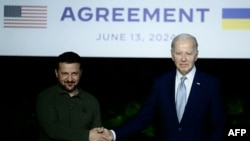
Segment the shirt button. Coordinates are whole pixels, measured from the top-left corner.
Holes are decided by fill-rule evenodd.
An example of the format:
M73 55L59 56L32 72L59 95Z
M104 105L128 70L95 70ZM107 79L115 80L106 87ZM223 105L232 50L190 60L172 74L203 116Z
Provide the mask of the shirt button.
M178 127L178 131L181 131L183 129L179 128Z

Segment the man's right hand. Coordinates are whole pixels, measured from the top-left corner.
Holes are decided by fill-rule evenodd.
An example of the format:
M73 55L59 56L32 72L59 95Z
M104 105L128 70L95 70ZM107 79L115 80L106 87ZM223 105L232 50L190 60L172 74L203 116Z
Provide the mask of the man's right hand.
M110 130L107 129L102 127L97 127L99 128L94 128L90 130L89 135L89 141L113 141L113 135Z

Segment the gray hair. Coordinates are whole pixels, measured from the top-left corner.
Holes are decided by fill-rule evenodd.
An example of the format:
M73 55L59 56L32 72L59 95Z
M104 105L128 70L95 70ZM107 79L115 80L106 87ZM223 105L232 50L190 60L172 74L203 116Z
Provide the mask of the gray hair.
M179 40L186 39L192 39L194 42L194 46L197 52L198 50L198 43L196 39L193 35L185 33L183 33L178 35L172 40L171 47L171 51L173 51L174 50L175 42Z

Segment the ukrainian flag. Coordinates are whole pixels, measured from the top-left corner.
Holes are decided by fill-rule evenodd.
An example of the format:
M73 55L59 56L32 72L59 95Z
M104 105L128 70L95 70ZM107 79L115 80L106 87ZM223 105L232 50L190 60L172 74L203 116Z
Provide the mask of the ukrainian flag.
M250 29L250 8L223 8L222 11L222 28L225 29L244 29Z

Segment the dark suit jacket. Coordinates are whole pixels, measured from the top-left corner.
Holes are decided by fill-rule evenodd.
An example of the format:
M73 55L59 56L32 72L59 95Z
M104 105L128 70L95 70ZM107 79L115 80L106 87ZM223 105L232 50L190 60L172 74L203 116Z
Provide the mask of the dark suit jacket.
M184 112L183 117L180 123L178 121L175 105L175 84L176 70L170 71L155 79L152 89L152 93L147 101L138 114L130 121L124 124L120 127L114 130L115 131L117 140L127 137L143 129L148 126L150 122L155 121L159 123L157 127L157 140L162 141L219 141L223 140L224 124L224 108L223 103L221 97L221 93L219 81L217 79L210 75L200 71L197 68L194 78L190 93L186 107Z

